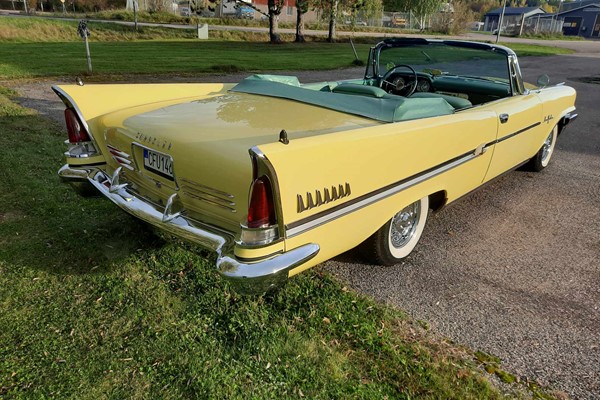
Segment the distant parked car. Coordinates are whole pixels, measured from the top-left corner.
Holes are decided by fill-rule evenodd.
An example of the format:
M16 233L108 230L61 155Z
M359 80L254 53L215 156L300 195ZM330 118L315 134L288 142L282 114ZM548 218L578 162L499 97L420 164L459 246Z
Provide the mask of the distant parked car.
M180 15L185 17L189 17L191 15L190 8L188 7L181 7L180 10Z
M468 29L476 31L480 31L483 29L484 23L482 22L476 21L474 22L470 22L468 25Z
M344 22L345 25L365 26L367 26L368 25L366 21L361 20L357 20L353 21L350 19L346 19Z

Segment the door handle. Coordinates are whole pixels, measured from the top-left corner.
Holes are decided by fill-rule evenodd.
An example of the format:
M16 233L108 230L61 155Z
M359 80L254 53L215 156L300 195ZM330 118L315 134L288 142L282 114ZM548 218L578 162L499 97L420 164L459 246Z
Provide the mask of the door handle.
M499 116L500 121L502 124L506 123L509 119L509 115L505 113L501 114Z

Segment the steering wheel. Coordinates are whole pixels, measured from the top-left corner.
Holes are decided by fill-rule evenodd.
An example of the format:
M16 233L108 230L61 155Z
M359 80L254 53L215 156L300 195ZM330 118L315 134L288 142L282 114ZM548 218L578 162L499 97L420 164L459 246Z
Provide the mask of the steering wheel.
M383 88L384 82L393 88L392 90L400 91L406 89L406 85L401 88L396 88L396 83L389 81L388 80L392 74L393 74L400 68L405 68L409 70L414 75L414 79L411 85L407 91L403 96L408 97L414 93L417 87L418 80L418 76L416 70L409 65L405 64L396 65L386 72L383 76L380 83L380 87Z

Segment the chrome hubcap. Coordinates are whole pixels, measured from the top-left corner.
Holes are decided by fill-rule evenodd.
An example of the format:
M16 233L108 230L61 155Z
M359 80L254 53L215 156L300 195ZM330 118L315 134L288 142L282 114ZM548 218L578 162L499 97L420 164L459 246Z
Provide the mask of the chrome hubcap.
M545 161L548 157L551 151L553 142L553 132L551 132L544 142L542 149L542 160Z
M390 233L392 245L396 248L400 248L406 245L414 235L417 229L420 216L420 201L418 201L406 207L395 215L392 221Z

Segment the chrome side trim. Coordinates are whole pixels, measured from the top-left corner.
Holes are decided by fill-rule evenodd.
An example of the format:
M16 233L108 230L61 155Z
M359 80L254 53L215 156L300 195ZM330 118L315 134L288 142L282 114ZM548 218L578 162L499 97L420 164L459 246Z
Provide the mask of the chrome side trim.
M158 228L179 238L213 251L217 253L216 267L218 272L235 287L238 292L246 294L261 294L273 287L284 283L288 278L290 270L305 263L315 257L321 249L317 244L309 243L282 253L277 253L261 259L249 261L236 258L234 254L235 241L232 233L187 217L176 195L170 197L166 207L153 204L142 198L128 188L127 184L119 184L119 173L110 176L100 169L72 168L67 165L60 170L59 174L85 179L102 194L126 212Z
M396 194L401 191L446 172L471 160L485 153L490 147L527 131L540 125L542 122L538 122L498 139L488 143L479 145L477 148L470 152L438 165L420 173L372 192L340 205L295 222L286 226L286 238L295 236L326 223Z
M362 196L333 208L295 222L286 226L286 237L293 237L331 221L353 212L389 197L418 184L459 166L479 156L475 155L475 151L471 151L445 163L423 172Z
M488 146L499 143L506 140L525 132L542 124L541 123L540 121L529 126L512 133L507 135L492 142L488 143Z

